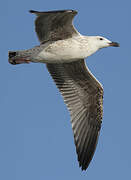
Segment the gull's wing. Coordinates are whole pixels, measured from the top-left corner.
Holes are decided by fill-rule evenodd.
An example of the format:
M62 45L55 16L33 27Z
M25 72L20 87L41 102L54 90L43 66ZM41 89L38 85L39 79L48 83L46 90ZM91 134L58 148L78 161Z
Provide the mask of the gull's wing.
M74 139L78 156L79 165L81 166L82 170L86 170L93 156L96 147L100 129L101 127L103 107L103 89L101 85L89 71L86 66L84 60L80 60L80 61L70 63L58 64L47 64L48 71L49 71L56 84L60 91L69 110L70 111L72 127L74 136Z
M72 37L73 35L77 35L78 33L75 29L72 23L74 17L77 13L77 11L73 10L68 10L54 11L40 12L32 10L29 11L37 15L37 17L35 21L35 29L38 37L41 43L43 43L47 41L53 41L65 39Z

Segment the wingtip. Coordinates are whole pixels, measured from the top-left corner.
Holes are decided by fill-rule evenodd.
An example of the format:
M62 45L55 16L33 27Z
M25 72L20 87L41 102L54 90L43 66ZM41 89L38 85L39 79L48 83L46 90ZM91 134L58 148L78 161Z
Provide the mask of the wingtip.
M37 11L31 10L29 10L29 13L35 13Z
M72 10L73 12L77 14L79 12L76 10Z
M86 171L89 165L87 166L83 165L79 163L79 167L81 168L81 171Z
M70 12L77 13L79 12L77 11L78 10L68 9L64 11Z

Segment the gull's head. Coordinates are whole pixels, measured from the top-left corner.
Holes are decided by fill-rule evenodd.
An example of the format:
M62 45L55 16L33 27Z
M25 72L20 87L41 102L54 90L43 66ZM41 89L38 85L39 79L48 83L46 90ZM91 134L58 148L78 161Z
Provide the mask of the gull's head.
M98 49L99 49L112 46L115 47L119 47L119 43L111 41L101 36L90 36L90 44L91 44Z

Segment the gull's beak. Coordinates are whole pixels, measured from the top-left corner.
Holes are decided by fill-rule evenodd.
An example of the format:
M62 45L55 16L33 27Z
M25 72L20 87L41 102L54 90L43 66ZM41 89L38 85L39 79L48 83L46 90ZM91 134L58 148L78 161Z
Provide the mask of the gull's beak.
M110 41L109 46L117 47L120 47L119 43L115 42L111 42Z

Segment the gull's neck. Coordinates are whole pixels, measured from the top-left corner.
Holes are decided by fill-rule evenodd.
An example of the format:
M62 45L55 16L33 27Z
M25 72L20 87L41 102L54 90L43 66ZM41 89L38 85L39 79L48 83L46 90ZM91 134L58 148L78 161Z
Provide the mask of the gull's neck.
M93 54L101 48L98 47L98 43L97 45L94 40L94 36L86 36L80 35L78 39L80 39L77 41L80 41L81 47L86 53L87 55L87 57Z

